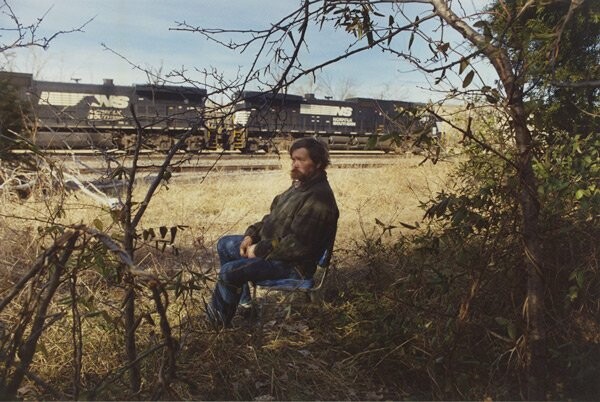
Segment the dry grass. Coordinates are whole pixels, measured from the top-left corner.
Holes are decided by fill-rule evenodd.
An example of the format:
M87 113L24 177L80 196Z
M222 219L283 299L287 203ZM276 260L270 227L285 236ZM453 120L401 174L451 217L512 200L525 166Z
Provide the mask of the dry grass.
M182 247L193 247L191 240L203 236L207 246L212 246L221 235L242 232L248 225L260 219L267 212L271 201L275 195L285 190L290 184L288 172L285 168L279 171L232 173L212 173L201 183L187 179L174 178L167 188L163 186L155 196L142 222L141 228L178 225L190 226L186 239L178 242ZM418 203L440 189L452 164L441 162L435 166L429 163L418 166L421 159L417 157L399 159L397 164L382 168L344 169L329 169L329 179L336 196L340 210L340 243L361 235L363 229L371 227L376 217L385 223L404 222L413 223L423 217ZM25 202L19 202L5 195L0 211L4 229L2 234L10 238L23 232L36 233L39 228L44 226L46 217L54 212L61 200L51 198L47 199L38 194ZM102 220L107 227L112 220L107 210L81 193L72 193L64 203L65 216L56 221L66 225L81 223L91 225L96 218ZM142 183L136 187L136 196L139 201L147 187ZM15 250L15 247L7 247L4 251Z
M173 182L168 191L161 191L155 198L143 222L147 228L178 223L191 226L188 235L194 237L204 236L207 246L212 246L221 235L243 232L249 224L261 219L267 212L273 197L287 188L291 184L286 170L259 173L225 174L213 174L202 184ZM386 223L396 224L400 221L411 223L421 219L423 213L419 208L419 201L441 188L451 165L447 163L418 165L419 158L399 159L398 164L383 168L345 169L330 169L329 180L337 198L340 214L338 245L343 247L351 239L362 235L362 230L372 230L376 218Z
M376 380L357 371L351 352L338 349L335 344L335 313L327 305L316 311L309 306L302 307L291 320L282 320L278 306L273 306L258 326L215 334L202 320L203 298L208 297L212 285L209 280L204 288L176 299L172 296L168 314L182 349L179 379L164 398L189 399L252 399L263 396L278 399L358 399L403 398L402 390L379 389ZM149 247L140 249L137 256L142 266L166 280L181 268L186 270L186 281L190 272L213 274L218 267L213 246L221 235L243 232L246 226L262 218L274 196L289 187L289 175L285 169L278 171L233 174L213 173L201 183L176 178L155 196L139 229L185 225L186 229L178 234L175 243L181 254L159 253ZM341 211L336 248L339 261L350 261L356 241L382 232L375 219L398 227L400 222L413 223L423 216L418 203L442 188L452 165L448 163L418 165L419 158L406 158L389 167L362 169L331 169L328 174ZM64 204L64 216L55 219L62 224L84 223L91 226L99 219L105 228L116 227L109 213L81 194L72 194L63 202L55 198L45 198L38 194L23 203L6 197L0 208L0 237L3 245L0 249L0 273L3 279L0 291L3 296L21 273L25 272L43 245L36 241L40 229L49 226L43 220ZM87 312L102 310L108 314L84 320L83 331L85 335L82 384L86 387L111 374L123 359L122 332L117 330L123 293L117 289L107 289L105 282L92 268L81 274L80 293L90 300ZM36 356L34 371L61 392L67 393L72 359L70 331L68 322L48 329L41 341L43 348ZM138 331L140 350L155 344L159 331L155 323L150 319L143 320ZM120 377L99 393L104 399L121 399L128 396L125 377ZM145 385L150 389L158 368L158 359L145 360L143 369L149 376ZM146 312L158 322L151 302L139 302L140 315ZM25 398L38 398L46 393L43 389L26 388ZM146 189L141 183L135 190L139 200ZM2 320L10 320L10 311L3 313ZM399 227L390 239L399 237ZM337 269L352 269L342 263Z

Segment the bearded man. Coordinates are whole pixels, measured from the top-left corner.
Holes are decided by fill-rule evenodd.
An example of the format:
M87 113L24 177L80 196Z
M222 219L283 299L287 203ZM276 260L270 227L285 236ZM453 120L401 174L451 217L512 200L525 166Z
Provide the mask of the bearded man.
M318 262L325 250L331 249L335 238L339 212L333 192L327 179L326 169L330 163L328 150L325 144L315 138L301 138L294 142L289 151L292 164L291 174L292 184L290 188L275 197L271 205L270 212L260 221L248 227L244 235L231 235L222 237L217 245L221 266L217 283L210 303L207 307L207 316L215 327L226 327L230 325L239 304L246 305L250 302L248 282L278 279L305 279L312 278Z

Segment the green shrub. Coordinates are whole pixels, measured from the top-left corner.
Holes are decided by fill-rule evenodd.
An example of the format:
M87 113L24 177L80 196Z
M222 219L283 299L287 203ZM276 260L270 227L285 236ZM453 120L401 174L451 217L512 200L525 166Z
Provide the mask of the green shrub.
M411 389L410 398L441 399L521 399L525 388L524 323L523 305L526 293L520 232L520 212L515 202L519 186L510 160L474 146L467 149L467 157L453 176L453 185L423 205L427 224L423 230L397 244L387 244L377 239L363 241L364 266L370 270L384 267L393 278L383 290L368 282L354 284L352 299L362 307L354 309L350 322L361 322L363 327L354 340L360 347L387 350L385 358L374 352L359 360L365 369L380 361L378 367L395 374L382 377L388 386L404 379L403 389ZM598 154L599 142L591 136L586 137L565 135L544 146L533 167L540 183L538 191L541 208L540 220L547 264L546 320L548 335L549 398L590 398L600 393L597 382L592 380L600 375L596 362L600 356L600 307L597 302L600 292L597 240L600 236L598 224L600 205Z

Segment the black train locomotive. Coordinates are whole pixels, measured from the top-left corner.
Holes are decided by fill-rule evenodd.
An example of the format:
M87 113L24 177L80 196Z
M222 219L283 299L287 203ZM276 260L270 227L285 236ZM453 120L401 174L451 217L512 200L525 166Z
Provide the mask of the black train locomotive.
M407 145L421 135L437 136L436 120L430 115L417 113L418 104L406 102L365 98L351 98L343 101L315 98L313 94L302 96L286 94L276 94L247 91L241 93L235 106L232 121L231 142L235 148L243 148L248 151L280 149L286 149L294 139L308 135L320 138L329 144L330 149L351 150L377 149L387 151L399 149L398 144L392 141L390 134L403 139L403 145Z
M206 111L207 90L189 86L165 86L147 85L119 86L106 79L102 85L38 81L30 74L0 72L0 82L8 83L19 91L21 97L28 106L28 130L37 146L49 149L66 149L116 148L129 150L135 142L137 125L132 113L132 108L144 132L144 148L167 151L181 135L192 130L185 143L185 151L198 152L205 149L229 149L244 152L286 150L294 139L306 136L316 136L326 141L331 149L346 150L378 149L388 151L397 149L397 145L392 143L389 134L409 139L419 135L436 135L435 120L426 116L415 117L416 104L398 101L353 98L342 101L315 98L312 94L303 96L246 91L239 94L231 112Z
M133 109L139 123L144 130L144 147L152 149L168 150L180 134L193 130L186 142L187 150L198 151L205 147L205 134L202 128L202 115L207 94L205 89L181 86L164 86L146 85L122 86L114 85L113 80L105 79L102 85L40 81L34 80L31 74L0 72L0 80L16 89L29 110L26 116L28 131L36 145L48 149L118 148L127 149L134 145L137 125L130 109Z

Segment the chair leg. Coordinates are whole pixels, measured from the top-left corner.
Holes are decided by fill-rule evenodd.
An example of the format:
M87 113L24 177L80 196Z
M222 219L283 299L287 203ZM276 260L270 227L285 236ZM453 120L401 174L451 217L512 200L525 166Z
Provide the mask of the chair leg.
M258 301L257 296L257 286L252 286L251 308L251 310L248 318L252 320L253 321L259 321L259 320L261 316L261 309L262 311L261 305Z

